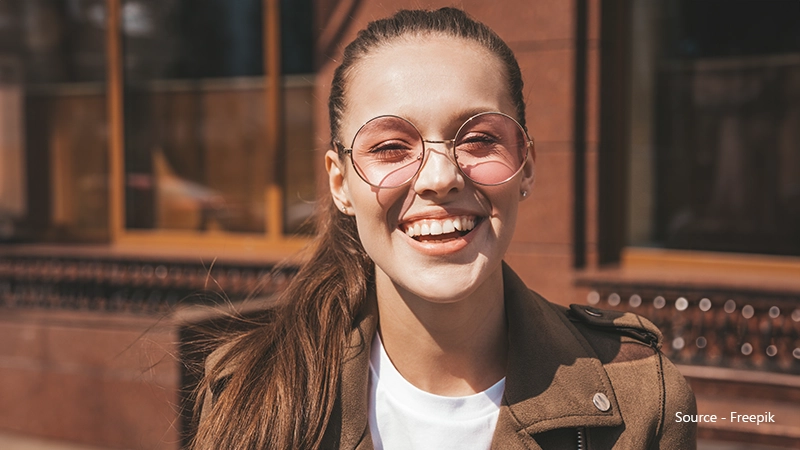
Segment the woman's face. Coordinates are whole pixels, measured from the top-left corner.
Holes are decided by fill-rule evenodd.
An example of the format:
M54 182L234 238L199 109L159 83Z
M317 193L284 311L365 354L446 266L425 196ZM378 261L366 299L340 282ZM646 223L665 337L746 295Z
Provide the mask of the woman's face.
M522 193L530 191L533 169L532 155L528 159L523 170L507 182L498 186L478 186L462 174L452 160L450 144L427 144L426 158L420 170L410 182L398 188L376 189L358 177L347 156L340 161L335 151L328 152L326 159L332 193L339 208L356 217L361 243L376 265L376 282L379 294L384 289L392 289L438 303L454 302L469 295L498 270L513 234ZM356 64L347 84L340 140L349 146L360 127L369 120L379 115L397 115L412 122L426 140L452 140L463 121L479 112L498 111L514 116L516 111L506 85L505 71L498 58L475 43L457 38L433 35L406 39L378 48ZM412 237L408 234L424 234L426 227L430 230L441 228L443 234ZM457 228L470 229L468 233L458 232Z

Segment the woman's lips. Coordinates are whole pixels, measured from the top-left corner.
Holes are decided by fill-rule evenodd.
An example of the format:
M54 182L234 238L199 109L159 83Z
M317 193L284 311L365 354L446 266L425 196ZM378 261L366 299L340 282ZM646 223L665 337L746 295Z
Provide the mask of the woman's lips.
M457 252L467 246L474 239L476 230L480 228L483 223L483 218L475 216L455 216L441 219L423 219L405 223L401 225L401 231L405 232L409 245L420 253L430 256L443 256ZM454 231L444 233L447 220L451 220ZM455 227L458 223L454 218L459 218L461 231ZM427 234L423 234L423 224L427 225ZM419 234L412 236L416 231L419 226ZM431 234L431 227L434 232L440 234ZM441 232L438 230L441 225ZM413 229L410 233L409 228Z

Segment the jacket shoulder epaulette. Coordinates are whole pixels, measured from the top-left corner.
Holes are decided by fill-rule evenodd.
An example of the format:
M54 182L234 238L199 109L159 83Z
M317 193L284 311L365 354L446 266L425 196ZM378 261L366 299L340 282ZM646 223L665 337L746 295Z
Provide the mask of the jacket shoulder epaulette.
M620 311L600 309L585 305L573 304L566 311L570 321L590 328L594 330L623 335L640 341L655 348L660 348L663 337L659 329L647 319L634 313Z

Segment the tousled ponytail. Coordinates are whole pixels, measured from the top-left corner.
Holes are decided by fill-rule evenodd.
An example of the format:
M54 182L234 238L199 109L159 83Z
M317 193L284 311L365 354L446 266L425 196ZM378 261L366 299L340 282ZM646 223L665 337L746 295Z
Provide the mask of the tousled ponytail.
M358 240L354 219L339 212L329 199L318 219L319 235L314 241L311 257L299 270L281 296L267 323L250 323L252 329L234 338L208 370L198 389L196 417L202 415L192 445L194 449L303 449L319 448L336 400L344 344L368 295L372 263ZM212 408L200 412L199 408L210 405L205 397L215 392ZM221 382L225 389L217 389Z

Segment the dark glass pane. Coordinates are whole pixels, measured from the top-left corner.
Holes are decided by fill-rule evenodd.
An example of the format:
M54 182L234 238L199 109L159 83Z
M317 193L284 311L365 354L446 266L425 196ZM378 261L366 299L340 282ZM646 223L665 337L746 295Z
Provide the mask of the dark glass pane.
M290 233L312 233L308 220L313 210L316 193L315 169L319 161L314 153L315 141L313 118L315 101L315 91L313 54L314 48L312 0L281 0L281 69L285 75L284 80L284 146L286 154L285 187L285 232Z
M268 160L265 131L266 117L263 51L262 0L125 0L123 4L125 80L125 107L126 223L129 228L264 232L264 194L272 161Z
M789 0L766 1L760 0L675 0L664 2L665 37L664 44L664 57L669 58L689 59L698 58L738 57L752 55L776 54L797 52L800 47L800 28L798 24L800 13L800 2Z
M10 234L16 239L96 240L107 236L108 217L106 80L105 37L106 6L104 0L0 0L0 186L0 220L8 232L9 216L12 224Z
M105 27L106 15L105 0L33 0L17 1L5 0L6 9L16 20L7 21L8 40L2 38L0 46L16 47L22 53L18 54L25 63L25 80L31 84L54 83L101 82L106 79L105 52Z
M283 73L288 74L309 73L313 72L313 54L314 48L313 23L312 0L281 0L281 45L282 49L281 64Z
M652 77L652 93L637 95L636 88L631 102L649 105L652 110L649 136L652 141L651 166L653 204L649 236L633 244L650 244L680 249L800 255L800 87L800 2L766 2L754 1L687 1L658 3L655 13L657 26L633 34L634 50L637 38L653 42L650 68L634 74L634 86L643 84L637 77ZM641 190L644 177L640 173L632 175L632 191ZM638 148L633 145L634 171L647 167L636 163ZM635 130L638 118L631 119Z
M285 164L286 179L283 187L285 232L295 232L308 215L307 201L313 196L312 133L310 97L314 87L301 79L284 81L284 132L285 158L277 158L268 152L266 89L264 74L264 21L263 0L124 0L122 11L124 26L125 102L126 227L134 229L159 229L263 233L270 209L267 205L268 183L277 163ZM305 0L285 5L282 16L284 71L311 70L310 2Z

